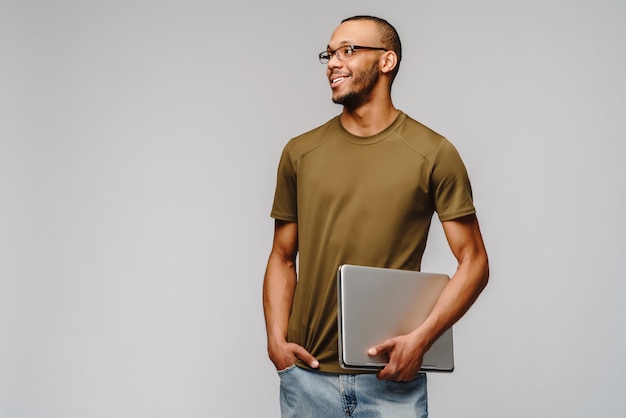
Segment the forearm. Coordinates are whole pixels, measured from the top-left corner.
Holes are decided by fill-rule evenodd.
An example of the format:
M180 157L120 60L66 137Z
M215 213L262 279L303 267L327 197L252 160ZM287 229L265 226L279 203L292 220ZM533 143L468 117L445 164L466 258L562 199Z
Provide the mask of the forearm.
M459 220L445 222L443 225L450 247L458 262L457 270L442 293L432 312L423 325L417 331L428 347L444 332L460 319L471 307L487 284L489 275L488 258L476 217L472 216Z
M423 323L411 333L390 339L370 349L368 353L373 356L383 353L388 353L390 361L378 374L378 378L402 381L411 380L420 369L424 355L436 340L468 310L486 285L488 278L488 266L486 254L483 247L479 246L483 250L475 252L462 249L463 257L459 258L459 266L456 272L445 288L431 313ZM453 246L453 250L459 247Z
M424 339L428 347L442 334L461 318L471 307L487 284L489 275L487 254L483 251L461 260L455 273L448 284L444 289L439 299L428 318L416 332Z
M265 274L263 290L263 302L268 342L286 340L287 336L288 323L291 312L296 283L296 274L295 261L291 260L286 260L276 254L272 253L269 259L267 269Z

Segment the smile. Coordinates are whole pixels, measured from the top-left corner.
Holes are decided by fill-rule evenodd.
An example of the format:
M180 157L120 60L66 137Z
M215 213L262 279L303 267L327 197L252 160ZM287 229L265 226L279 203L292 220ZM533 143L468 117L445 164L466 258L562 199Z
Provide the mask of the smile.
M333 85L333 86L343 81L347 78L346 76L343 76L339 77L333 78L329 81L331 81L331 85Z

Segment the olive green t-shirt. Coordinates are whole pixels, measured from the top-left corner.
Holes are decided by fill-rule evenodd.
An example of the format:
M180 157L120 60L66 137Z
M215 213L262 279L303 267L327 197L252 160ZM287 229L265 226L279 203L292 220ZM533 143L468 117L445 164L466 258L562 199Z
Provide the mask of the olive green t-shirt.
M320 361L320 372L351 373L340 367L338 362L337 299L336 273L340 264L350 264L415 270L419 270L433 213L437 213L442 222L475 213L470 184L465 167L457 151L448 140L401 112L395 121L381 133L370 137L357 137L345 131L338 116L323 125L288 142L283 151L278 170L276 190L271 216L276 219L298 223L298 278L288 332L288 340L301 345Z

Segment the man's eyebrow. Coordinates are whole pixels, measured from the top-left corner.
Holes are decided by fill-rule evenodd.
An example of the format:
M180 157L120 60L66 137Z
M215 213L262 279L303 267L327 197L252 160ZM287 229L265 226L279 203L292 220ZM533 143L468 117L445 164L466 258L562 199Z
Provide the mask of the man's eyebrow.
M351 45L354 43L351 41L346 40L339 42L340 46L339 47L345 46L347 45ZM331 49L330 45L327 45L327 51L330 51Z

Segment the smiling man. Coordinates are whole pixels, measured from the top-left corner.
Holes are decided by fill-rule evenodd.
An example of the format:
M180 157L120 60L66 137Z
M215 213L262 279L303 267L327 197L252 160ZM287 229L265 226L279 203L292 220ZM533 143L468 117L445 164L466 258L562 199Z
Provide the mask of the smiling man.
M460 155L448 140L396 109L391 98L391 87L398 71L402 55L400 39L395 29L385 20L369 16L356 16L343 21L333 33L325 51L319 54L320 63L325 64L333 101L343 106L341 114L319 127L289 141L282 153L271 215L275 220L274 240L264 279L263 297L269 356L281 378L280 398L282 417L427 417L426 375L420 372L423 356L437 338L465 314L488 282L488 262L474 207L469 179ZM458 262L458 268L426 321L409 334L390 339L369 350L371 355L388 354L389 364L376 374L345 370L340 367L338 357L337 304L336 271L341 264L351 264L419 271L432 216L436 211L452 251Z

